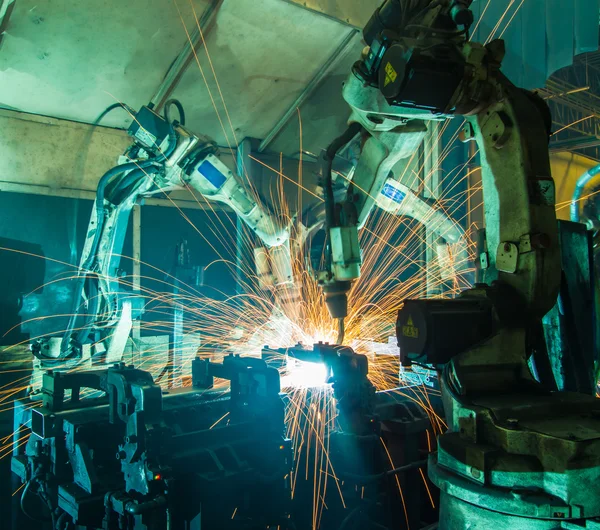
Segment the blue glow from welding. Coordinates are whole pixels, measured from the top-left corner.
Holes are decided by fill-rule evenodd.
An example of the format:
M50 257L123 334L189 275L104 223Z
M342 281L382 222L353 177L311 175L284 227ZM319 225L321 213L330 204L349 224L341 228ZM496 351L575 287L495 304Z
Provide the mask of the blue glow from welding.
M289 357L287 360L285 373L282 377L282 387L287 388L317 388L327 386L327 382L328 370L326 365L322 363L318 363L301 361Z

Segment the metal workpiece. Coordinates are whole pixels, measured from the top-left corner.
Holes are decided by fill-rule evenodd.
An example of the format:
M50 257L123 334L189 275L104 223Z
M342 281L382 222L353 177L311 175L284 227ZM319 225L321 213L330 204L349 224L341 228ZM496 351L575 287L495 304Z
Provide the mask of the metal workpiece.
M300 344L290 348L272 349L265 347L262 351L262 360L268 363L272 370L285 367L289 361L299 361L303 363L313 363L325 365L326 369L325 383L331 384L338 414L337 421L344 431L353 436L371 435L373 431L375 397L375 388L368 377L368 358L364 355L357 353L350 347L319 342L311 348Z
M368 357L357 353L347 346L319 343L310 347L299 344L292 348L263 349L263 359L271 366L289 367L295 363L324 364L329 368L329 381L331 388L310 388L302 390L319 400L330 391L335 400L335 415L324 427L323 443L327 448L327 457L335 474L337 487L328 488L324 498L327 508L323 514L321 528L340 530L359 523L366 528L418 528L423 516L421 505L426 502L427 495L421 474L426 464L422 457L427 452L426 431L431 427L428 412L418 405L410 395L400 395L395 392L376 392L368 377ZM303 470L298 477L294 494L294 523L298 529L312 528L312 523L307 516L305 506L313 502L313 473L318 473L319 461L310 457L312 451L299 450L296 454L296 467ZM291 402L298 398L295 390L289 390ZM397 483L402 484L402 494L398 492ZM340 492L345 503L340 502ZM401 507L407 505L407 512Z
M266 528L271 524L282 524L287 517L289 491L285 478L292 466L291 444L283 437L284 427L283 404L279 391L278 371L266 367L259 358L248 361L235 357L222 364L208 362L208 372L231 382L230 389L182 388L163 393L147 372L122 365L89 373L49 374L43 388L46 406L34 409L28 401L21 402L17 408L12 468L25 484L25 504L34 491L44 492L53 517L80 527L99 529L166 528L166 520L175 529L198 525L202 513L202 528L221 530L237 506L242 517L254 523L253 528ZM84 397L91 391L97 392L98 397ZM23 436L32 433L25 446Z

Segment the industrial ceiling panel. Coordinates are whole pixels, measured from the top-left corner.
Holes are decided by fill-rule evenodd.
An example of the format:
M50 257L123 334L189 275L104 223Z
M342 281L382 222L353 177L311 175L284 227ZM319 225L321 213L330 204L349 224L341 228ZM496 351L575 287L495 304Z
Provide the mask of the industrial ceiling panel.
M182 18L188 27L195 25L192 6L200 15L210 2L206 0L178 0L178 6L174 1L121 0L83 1L79 0L17 0L0 49L0 106L29 112L91 123L104 108L118 100L137 106L147 102L159 86L164 75L186 41ZM115 126L125 126L127 115L115 111L102 123Z
M318 155L322 149L326 148L333 139L343 132L350 114L350 108L341 95L343 84L350 74L352 65L359 59L364 43L361 39L357 38L353 44L339 61L335 67L300 108L300 114L302 121L302 149ZM297 120L290 120L267 150L282 152L286 155L296 155L300 148L300 131Z
M225 0L216 17L214 25L205 37L208 52L216 75L216 81L204 48L200 48L197 55L198 60L192 62L175 91L174 96L181 100L186 110L189 126L195 131L211 135L222 145L234 145L245 137L263 138L286 111L351 30L341 23L279 0Z
M360 29L366 25L373 13L383 2L380 0L285 0L311 10L323 15L334 18Z

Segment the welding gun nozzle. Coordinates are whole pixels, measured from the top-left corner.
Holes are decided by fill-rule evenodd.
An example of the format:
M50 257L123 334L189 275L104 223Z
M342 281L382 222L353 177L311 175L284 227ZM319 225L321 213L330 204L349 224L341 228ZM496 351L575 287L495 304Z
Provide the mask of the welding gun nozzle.
M325 302L331 317L335 319L344 319L348 314L348 301L347 294L351 287L351 282L339 281L335 281L323 286L323 290L325 297Z

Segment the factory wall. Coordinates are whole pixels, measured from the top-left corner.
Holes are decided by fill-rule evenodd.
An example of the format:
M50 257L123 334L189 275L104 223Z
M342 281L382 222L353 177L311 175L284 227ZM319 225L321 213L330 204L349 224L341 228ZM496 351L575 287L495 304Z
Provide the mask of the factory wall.
M7 283L6 278L21 277L26 281L16 289L8 289L9 285L3 285L0 291L0 298L6 307L12 307L13 311L7 310L3 318L9 321L0 322L0 338L8 331L8 327L15 324L15 310L19 305L18 314L22 322L21 331L32 338L65 328L72 305L71 301L72 289L69 277L73 276L78 257L77 249L82 247L93 202L88 201L5 192L0 192L0 240L3 248L0 252L0 284ZM30 252L35 255L15 261L15 256L22 256L21 252ZM1 343L14 342L14 332L8 341L4 339ZM131 237L126 248L131 249Z
M12 317L6 311L0 324L0 343L15 342L59 331L65 328L68 314L72 311L72 277L76 270L91 211L92 201L27 194L0 192L0 244L5 250L0 249L0 305L13 308ZM207 229L209 213L199 210L181 210L152 206L142 206L141 261L141 285L143 290L170 292L172 282L167 276L172 270L176 244L184 238L188 243L192 263L203 267L220 257L231 258L217 236ZM219 292L232 294L234 290L232 275L225 265L217 263L205 272L205 286L197 288L199 292ZM126 258L132 256L132 229L130 220L121 265L125 275L132 274L132 261ZM156 311L151 303L142 321L149 323L165 320L164 312ZM8 337L1 338L9 328L18 323L14 314L16 309L22 323L20 333L16 330ZM23 251L29 252L36 247L35 253L43 255L15 261L14 256ZM15 278L24 277L28 280L16 289L9 289ZM150 334L160 333L160 328L151 325ZM226 225L228 214L218 213Z
M0 159L0 189L4 191L23 191L22 185L28 185L34 188L30 191L39 193L50 192L56 194L73 194L78 191L91 192L95 190L97 181L104 172L114 166L118 157L130 142L125 131L100 127L94 128L85 124L0 109L0 145L2 145L2 155Z

